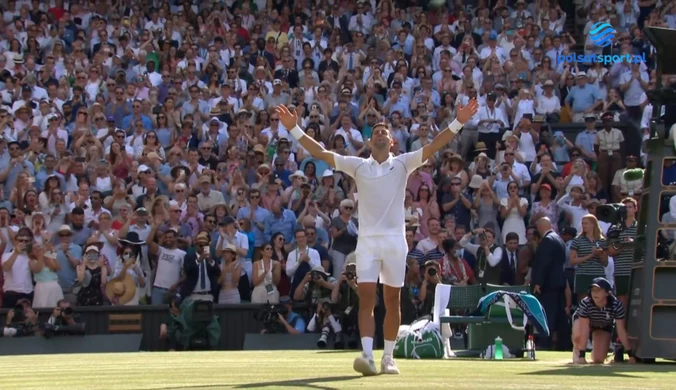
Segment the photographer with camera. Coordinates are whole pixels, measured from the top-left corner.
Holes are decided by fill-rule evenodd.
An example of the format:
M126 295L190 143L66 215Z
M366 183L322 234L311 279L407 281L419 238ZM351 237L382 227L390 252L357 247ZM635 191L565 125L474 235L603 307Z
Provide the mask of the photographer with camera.
M37 330L38 320L38 313L31 308L31 302L27 299L20 299L12 309L7 312L6 323L2 335L6 337L12 337L33 336Z
M3 296L2 302L4 308L13 308L17 307L20 300L28 300L29 306L33 299L33 292L34 290L32 276L30 268L30 260L34 257L33 248L34 237L32 232L29 228L25 227L18 230L14 240L16 247L10 252L2 254L2 269L4 273Z
M335 346L336 349L341 349L346 346L351 349L356 349L359 345L358 320L358 303L356 265L354 262L354 254L350 254L346 259L347 263L344 272L341 273L340 277L331 294L331 301L334 305L335 309L335 315L343 330L342 334L336 331Z
M46 339L54 336L75 335L85 335L85 323L78 323L74 314L74 311L69 302L65 299L58 300L58 303L47 322L41 325L42 334Z
M306 273L305 277L301 280L294 292L294 300L299 301L306 301L314 305L318 303L322 299L330 298L330 296L337 283L336 279L328 274L320 264L312 268L310 272Z
M293 335L297 335L305 333L306 326L305 321L300 314L293 311L293 307L291 299L287 295L280 298L280 305L273 305L263 312L261 316L265 327L260 334L285 333Z
M46 324L54 326L75 325L76 324L73 309L68 301L64 299L62 299L57 303L57 307L53 310L52 314Z
M626 210L626 216L623 221L620 221L620 231L617 240L611 238L609 244L608 253L614 260L614 278L615 294L625 308L628 308L632 266L634 254L634 243L637 233L637 225L636 214L638 210L638 203L634 198L628 197L623 199L621 203L623 204Z
M421 312L423 315L432 312L434 302L436 285L441 283L440 274L441 274L441 270L439 262L433 260L429 260L424 263L423 281L419 293L419 299L422 304Z
M502 285L502 268L499 266L502 259L503 253L503 249L495 244L495 234L490 228L478 228L468 233L460 240L459 244L475 256L476 260L474 268L474 273L477 283L482 284L489 284ZM479 244L477 245L470 242L474 236L478 237Z

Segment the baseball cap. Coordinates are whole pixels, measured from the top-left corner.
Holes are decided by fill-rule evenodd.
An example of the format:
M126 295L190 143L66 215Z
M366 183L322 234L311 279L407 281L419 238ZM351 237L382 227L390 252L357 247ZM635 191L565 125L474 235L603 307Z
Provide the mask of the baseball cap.
M594 278L590 287L597 287L602 289L606 291L607 292L611 292L612 288L609 282L606 278L600 277L596 277L598 278Z

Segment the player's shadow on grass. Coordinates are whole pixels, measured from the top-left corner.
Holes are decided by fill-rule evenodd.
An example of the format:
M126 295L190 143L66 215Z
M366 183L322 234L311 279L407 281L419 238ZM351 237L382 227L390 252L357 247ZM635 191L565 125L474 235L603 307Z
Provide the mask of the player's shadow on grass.
M298 379L291 380L262 382L237 385L232 388L243 389L265 387L269 386L274 387L298 387L311 388L321 390L338 390L339 387L322 386L321 384L325 382L339 382L363 378L359 375L343 375L345 376L322 377Z
M556 376L570 376L601 377L616 377L635 378L641 374L650 373L667 373L673 371L674 365L669 363L660 364L640 364L632 365L626 364L582 365L567 364L558 368L520 373L519 375Z

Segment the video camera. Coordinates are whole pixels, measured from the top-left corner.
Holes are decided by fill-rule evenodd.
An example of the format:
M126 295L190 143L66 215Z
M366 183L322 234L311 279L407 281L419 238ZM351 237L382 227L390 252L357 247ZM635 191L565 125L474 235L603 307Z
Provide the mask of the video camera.
M271 304L271 305L263 307L263 309L256 313L254 317L257 321L261 321L268 333L283 333L283 327L279 319L280 314L285 317L288 313L288 310L286 306L282 304Z
M596 211L597 220L603 222L612 224L605 235L608 241L608 244L617 247L626 247L631 246L634 242L625 242L620 239L620 235L626 228L627 209L625 205L620 203L612 203L614 204L598 205Z

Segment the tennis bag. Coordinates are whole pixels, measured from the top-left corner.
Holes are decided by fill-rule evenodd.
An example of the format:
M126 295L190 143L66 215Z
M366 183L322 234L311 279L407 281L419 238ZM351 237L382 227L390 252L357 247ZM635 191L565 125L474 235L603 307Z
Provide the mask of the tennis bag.
M442 359L444 356L444 343L438 326L428 318L417 319L411 326L401 326L395 343L394 354L394 358L423 359Z

